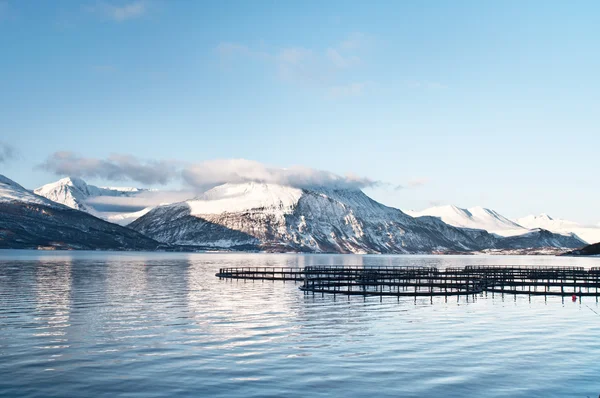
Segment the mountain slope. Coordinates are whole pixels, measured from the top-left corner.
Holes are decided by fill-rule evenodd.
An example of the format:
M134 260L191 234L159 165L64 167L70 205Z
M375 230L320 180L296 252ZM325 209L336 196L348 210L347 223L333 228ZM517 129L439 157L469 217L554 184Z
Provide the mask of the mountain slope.
M556 233L565 234L574 234L585 241L587 243L592 244L600 242L600 225L594 226L586 226L570 221L559 219L555 219L546 214L542 214L538 215L531 215L516 220L516 222L527 228L542 228Z
M552 247L561 248L578 248L585 244L583 241L576 236L572 235L566 235L558 234L542 229L535 229L521 235L505 237L499 240L495 248L504 249L517 249L540 248L548 248Z
M425 216L437 217L447 224L463 228L482 229L501 236L512 236L527 233L528 229L512 221L493 210L488 209L481 207L475 207L467 209L449 205L447 206L439 206L426 209L422 211L407 211L407 213L414 217Z
M141 250L151 250L159 246L157 242L134 231L99 219L84 212L73 209L32 193L10 179L0 175L0 248L36 248L41 247L79 249Z
M272 184L247 183L221 185L192 200L164 206L160 206L133 222L130 227L159 241L172 244L236 248L241 246L273 251L297 251L351 253L419 253L469 251L512 244L521 246L518 239L513 242L502 243L501 239L482 230L455 228L434 217L413 218L399 210L385 206L371 199L361 191L324 188L300 189ZM569 241L567 247L578 247L583 244Z
M102 219L122 225L125 225L130 222L149 211L151 208L135 211L111 212L103 211L93 206L89 201L92 198L96 198L104 196L109 197L133 197L147 191L146 189L111 187L103 188L90 185L80 178L70 177L66 177L55 182L47 184L34 190L34 193L41 196L74 209L83 211Z
M564 254L566 255L581 256L600 256L600 243L594 243L596 244L589 245L577 250L572 251Z
M62 208L65 207L61 205L43 197L37 195L27 190L20 185L4 176L0 174L0 204L17 202L42 205L50 207Z

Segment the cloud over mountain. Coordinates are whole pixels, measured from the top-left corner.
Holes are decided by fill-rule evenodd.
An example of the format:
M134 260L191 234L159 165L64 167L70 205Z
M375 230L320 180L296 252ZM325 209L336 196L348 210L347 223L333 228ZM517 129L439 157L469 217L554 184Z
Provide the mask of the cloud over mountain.
M114 154L105 159L83 157L68 151L61 151L52 154L38 167L52 172L57 175L68 176L98 178L114 181L122 181L129 180L151 185L156 184L166 184L176 176L177 172L177 167L176 162L170 161L143 161L131 155Z
M340 175L327 171L301 166L286 168L277 167L246 159L223 159L211 160L198 163L187 163L164 160L142 160L130 155L114 154L104 159L81 156L72 152L65 151L52 153L38 168L50 171L60 176L99 178L111 181L132 181L149 185L159 184L164 185L180 179L196 192L202 192L215 186L227 183L243 183L252 182L277 184L299 188L324 187L347 189L358 189L387 185L380 181L351 174Z
M204 162L186 167L182 172L183 180L195 189L204 190L225 183L241 183L250 182L271 183L301 188L317 186L353 189L360 189L380 185L379 181L374 180L349 174L344 177L331 172L300 166L294 166L290 168L280 168L269 166L259 162L243 159L222 159Z
M195 192L187 191L177 191L169 190L167 191L148 191L142 192L134 196L103 196L91 197L86 200L87 203L95 207L100 207L102 208L109 207L117 210L122 209L126 210L132 208L142 209L148 207L154 207L166 203L171 203L184 201L193 197Z

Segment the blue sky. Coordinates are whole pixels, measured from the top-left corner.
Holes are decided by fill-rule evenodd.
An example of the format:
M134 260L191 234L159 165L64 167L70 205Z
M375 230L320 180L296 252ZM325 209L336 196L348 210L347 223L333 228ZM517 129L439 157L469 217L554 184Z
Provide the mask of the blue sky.
M100 163L125 155L137 162L161 165L165 162L199 163L217 159L247 159L278 167L303 166L345 175L349 173L383 183L364 191L385 204L407 209L421 209L436 204L491 207L511 218L541 212L585 223L600 222L598 172L600 140L600 35L598 2L520 1L485 2L475 1L300 2L268 1L213 2L187 1L22 1L0 1L0 141L12 156L0 156L0 172L31 189L58 178L47 159L59 151ZM91 183L115 185L145 185L136 181L110 181L104 176L83 177ZM184 183L173 178L163 186L176 189Z

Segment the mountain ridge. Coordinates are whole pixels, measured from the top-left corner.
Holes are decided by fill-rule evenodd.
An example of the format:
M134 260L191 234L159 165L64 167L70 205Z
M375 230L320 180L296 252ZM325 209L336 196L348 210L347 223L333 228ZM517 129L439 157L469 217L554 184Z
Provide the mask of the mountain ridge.
M238 245L254 245L259 249L286 251L337 252L346 253L417 253L474 251L513 245L520 248L519 237L508 242L481 229L468 229L453 227L434 217L413 217L399 210L377 202L358 190L317 187L300 189L273 184L246 183L242 184L223 184L191 200L155 208L132 223L130 227L157 240L168 244L234 247ZM545 234L539 233L539 239L572 248L581 246L584 242L572 237L554 237L554 241ZM521 239L533 242L532 235Z
M468 208L462 208L452 205L432 207L421 211L407 211L407 213L415 217L424 216L430 216L438 218L450 225L463 228L482 229L495 234L506 237L520 235L527 233L529 229L525 228L517 223L503 216L494 210L488 209L480 206Z
M556 219L545 213L542 213L538 215L531 215L517 219L516 222L528 228L541 228L556 233L565 234L570 233L576 235L588 244L592 244L600 242L600 224L591 226L587 226L571 221L560 219Z

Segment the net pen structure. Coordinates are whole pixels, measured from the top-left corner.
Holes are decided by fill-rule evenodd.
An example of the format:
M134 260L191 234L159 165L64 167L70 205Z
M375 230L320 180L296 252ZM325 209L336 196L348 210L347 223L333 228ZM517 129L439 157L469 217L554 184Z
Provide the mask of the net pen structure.
M600 267L586 269L582 267L505 266L473 266L439 269L434 267L400 266L369 267L361 266L308 266L303 268L240 267L220 269L216 276L223 279L236 279L284 281L293 281L300 284L300 290L305 292L356 295L401 296L444 296L471 295L486 292L506 294L577 296L600 296Z

